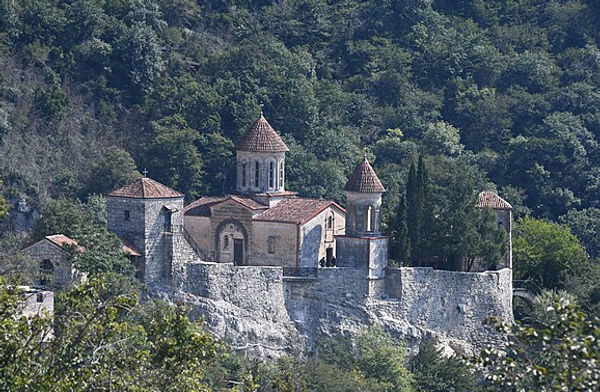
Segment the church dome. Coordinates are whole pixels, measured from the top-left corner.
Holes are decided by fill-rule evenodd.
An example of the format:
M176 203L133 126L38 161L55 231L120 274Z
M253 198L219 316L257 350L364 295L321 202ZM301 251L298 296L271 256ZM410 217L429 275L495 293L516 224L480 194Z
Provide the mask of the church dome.
M287 152L290 150L287 146L276 132L267 121L262 114L260 116L236 145L236 150L240 151L257 152L277 153L278 152Z
M354 172L348 180L344 188L345 191L363 193L382 193L387 192L377 175L365 156L363 160L356 168Z

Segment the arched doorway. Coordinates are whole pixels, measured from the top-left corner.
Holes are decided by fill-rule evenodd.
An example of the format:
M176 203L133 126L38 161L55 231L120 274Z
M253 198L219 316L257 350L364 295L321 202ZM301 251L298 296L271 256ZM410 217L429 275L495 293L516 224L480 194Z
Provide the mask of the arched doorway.
M216 248L219 256L217 261L224 262L231 262L237 265L243 265L246 263L247 237L247 233L244 227L238 222L234 220L227 220L218 225L216 236Z

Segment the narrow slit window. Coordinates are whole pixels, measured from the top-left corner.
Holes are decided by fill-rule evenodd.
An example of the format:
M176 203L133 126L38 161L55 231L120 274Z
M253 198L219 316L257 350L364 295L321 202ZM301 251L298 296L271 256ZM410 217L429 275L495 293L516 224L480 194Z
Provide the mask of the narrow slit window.
M371 232L372 230L372 222L373 210L372 206L368 206L367 209L365 217L365 228L367 232Z
M247 186L247 163L243 161L241 171L242 169L242 186L245 187Z
M255 162L255 174L254 183L255 187L259 187L260 177L260 164L257 160L257 162Z
M126 221L130 221L130 211L128 210L124 210L124 220Z
M274 162L271 161L269 167L269 188L274 188L275 176L275 171Z
M284 188L284 162L282 161L279 166L279 186L280 188Z

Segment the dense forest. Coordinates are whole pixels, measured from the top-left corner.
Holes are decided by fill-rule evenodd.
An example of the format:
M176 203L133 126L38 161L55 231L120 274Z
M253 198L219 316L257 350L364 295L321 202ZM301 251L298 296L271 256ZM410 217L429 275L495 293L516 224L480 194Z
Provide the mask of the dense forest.
M106 232L103 194L134 179L146 168L149 176L184 193L188 202L202 195L226 194L234 190L234 145L263 109L265 116L288 144L286 187L308 197L324 197L344 204L343 185L365 150L388 191L384 200L384 227L393 238L392 258L401 263L445 254L448 268L464 257L496 256L505 249L506 238L497 237L473 212L475 197L480 190L493 190L512 204L514 217L513 242L515 276L542 289L536 310L516 302L516 316L544 333L518 326L514 332L526 346L522 373L490 352L483 356L488 374L497 375L498 391L520 384L544 391L539 373L550 363L598 370L597 357L598 330L586 318L600 315L600 75L600 3L592 0L393 0L377 1L355 0L0 0L0 274L29 274L18 249L31 240L59 232L88 242L92 258L74 261L98 280L62 299L90 313L107 289L102 273L132 274L126 260L111 247L115 240ZM177 375L158 363L165 357L182 368L180 385L198 385L197 390L227 387L227 376L237 382L232 390L290 391L295 390L430 390L477 390L470 366L444 360L431 347L423 349L422 362L403 365L376 362L373 352L357 348L347 364L335 362L337 352L296 362L283 362L270 369L234 362L220 345L175 311L140 303L132 290L122 299L130 309L154 308L120 314L117 307L95 326L117 342L121 333L130 334L144 356L124 363L135 374L150 374L159 386ZM44 368L41 391L64 377L82 390L94 390L99 385L78 386L91 375L49 368L48 361L69 367L80 360L93 362L85 336L77 336L78 320L59 319L68 333L59 340L75 350L63 360L42 350L39 361L26 362L28 352L36 352L23 333L39 324L8 323L18 300L4 281L0 299L0 349L10 353L23 336L21 356L0 361L0 370L12 374L11 364L25 362L19 383ZM21 234L13 213L21 200L42 213L31 233ZM106 373L112 358L99 358L96 381L118 389L117 376ZM576 347L546 346L542 336L562 336L582 344ZM400 360L406 353L379 335L382 352ZM160 342L160 331L179 328L181 341ZM167 320L161 326L150 325L145 314L154 312ZM531 373L527 359L540 356L540 367ZM169 357L176 348L200 357ZM182 342L191 335L205 340L196 346ZM184 372L199 367L205 370L201 377ZM596 384L586 384L578 390L598 390ZM332 380L345 380L346 385L326 384ZM104 243L88 238L103 235ZM561 357L575 349L575 357ZM419 229L434 228L425 236Z

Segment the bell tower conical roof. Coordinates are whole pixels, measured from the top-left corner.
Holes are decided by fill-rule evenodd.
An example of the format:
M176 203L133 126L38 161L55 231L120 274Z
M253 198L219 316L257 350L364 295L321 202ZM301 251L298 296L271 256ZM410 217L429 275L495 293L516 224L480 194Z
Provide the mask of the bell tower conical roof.
M348 180L344 188L345 191L361 193L384 193L386 190L372 167L368 161L366 156L364 156L363 161L358 165L353 173Z
M283 152L288 152L289 149L282 139L264 117L262 112L260 116L238 142L235 147L237 151L260 152L272 153Z

